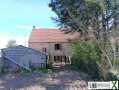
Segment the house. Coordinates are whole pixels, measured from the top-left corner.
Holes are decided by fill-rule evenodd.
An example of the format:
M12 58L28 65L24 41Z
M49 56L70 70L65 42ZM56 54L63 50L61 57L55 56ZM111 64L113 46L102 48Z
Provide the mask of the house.
M18 46L17 46L9 48L5 48L1 50L2 54L2 57L1 64L4 70L5 69L6 71L13 72L17 71L21 68L25 68L23 69L31 70L31 67L36 68L43 68L47 66L47 56L44 54L33 49L26 47L25 47L21 45L20 45Z
M57 63L63 62L67 63L71 63L71 60L70 60L72 52L71 51L71 46L69 42L70 39L74 39L78 37L79 35L79 33L70 33L66 34L64 30L54 29L40 29L33 27L28 43L29 47L36 50L41 52L47 55L48 57L48 62Z

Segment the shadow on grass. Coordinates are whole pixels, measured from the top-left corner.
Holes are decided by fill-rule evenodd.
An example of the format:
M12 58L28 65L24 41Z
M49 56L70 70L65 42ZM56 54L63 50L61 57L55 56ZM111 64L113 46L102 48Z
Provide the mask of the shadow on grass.
M21 74L11 74L5 75L0 77L0 90L21 90L19 89L24 90L68 90L68 88L70 88L69 90L74 90L72 89L80 90L82 88L86 88L86 89L83 90L86 90L87 89L87 86L86 82L83 79L82 81L81 73L79 73L75 71L67 70L63 70L65 71L51 72L52 71L48 72L44 72L46 73L40 72L36 72L24 74L23 73Z

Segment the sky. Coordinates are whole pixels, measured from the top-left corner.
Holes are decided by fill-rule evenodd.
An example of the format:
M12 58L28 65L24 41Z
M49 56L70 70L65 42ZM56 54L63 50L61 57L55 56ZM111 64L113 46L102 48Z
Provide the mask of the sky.
M20 45L25 45L27 46L28 39L29 37L33 26L36 26L36 28L56 28L56 23L55 25L54 21L50 18L55 16L55 13L51 11L52 10L48 7L48 3L51 1L49 0L0 0L0 49L3 48L5 48L8 41L11 40L16 40L17 44Z

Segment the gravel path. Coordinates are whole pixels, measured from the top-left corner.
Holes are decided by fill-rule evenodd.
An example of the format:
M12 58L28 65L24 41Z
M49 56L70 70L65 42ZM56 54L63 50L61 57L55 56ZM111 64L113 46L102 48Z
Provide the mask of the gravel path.
M86 75L82 73L79 73L75 71L68 71L64 70L66 71L62 71L50 73L34 73L25 75L21 74L10 74L2 76L0 76L0 90L87 90L87 84L85 80L82 78L86 78Z

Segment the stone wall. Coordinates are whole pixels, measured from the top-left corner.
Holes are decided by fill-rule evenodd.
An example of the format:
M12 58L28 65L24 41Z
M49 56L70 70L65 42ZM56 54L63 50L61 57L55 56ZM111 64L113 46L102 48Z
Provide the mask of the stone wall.
M54 56L67 56L67 57L71 56L71 48L70 44L66 42L67 43L63 42L57 43L58 42L54 43L34 43L36 42L32 43L30 41L29 46L29 47L41 52L44 53L48 55L50 55L50 59L53 60ZM62 49L60 50L55 50L55 44L61 44L62 45ZM46 48L46 52L43 52L43 48Z

